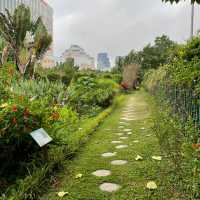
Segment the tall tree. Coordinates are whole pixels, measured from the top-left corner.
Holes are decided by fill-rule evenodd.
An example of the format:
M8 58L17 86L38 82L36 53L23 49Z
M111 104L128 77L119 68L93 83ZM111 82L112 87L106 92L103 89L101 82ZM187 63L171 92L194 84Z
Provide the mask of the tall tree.
M52 41L52 37L49 34L40 17L34 23L31 19L30 9L23 4L20 4L15 10L13 16L6 8L6 14L0 12L0 32L7 44L5 49L11 49L14 55L14 59L18 70L23 76L28 73L29 75L33 74L35 62L42 57L49 47Z

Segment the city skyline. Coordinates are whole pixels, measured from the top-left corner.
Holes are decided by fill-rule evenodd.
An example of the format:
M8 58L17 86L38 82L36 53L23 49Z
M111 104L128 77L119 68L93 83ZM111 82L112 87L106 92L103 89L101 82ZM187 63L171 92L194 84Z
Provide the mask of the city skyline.
M59 55L71 44L78 44L83 47L94 57L100 52L108 52L111 58L113 64L116 56L125 56L130 50L134 49L138 50L148 43L152 42L156 37L165 33L173 40L180 42L182 42L188 39L190 35L190 20L191 8L189 2L184 2L177 4L170 5L169 3L166 4L159 0L148 1L144 0L136 1L138 0L127 0L123 1L117 0L92 0L94 1L87 0L83 1L79 0L74 1L70 0L59 0L59 4L56 0L47 0L54 9L54 17L55 21L54 25L55 29L54 35L55 45L55 54ZM200 8L196 7L195 18L200 18ZM196 21L195 26L195 32L199 29L199 25Z

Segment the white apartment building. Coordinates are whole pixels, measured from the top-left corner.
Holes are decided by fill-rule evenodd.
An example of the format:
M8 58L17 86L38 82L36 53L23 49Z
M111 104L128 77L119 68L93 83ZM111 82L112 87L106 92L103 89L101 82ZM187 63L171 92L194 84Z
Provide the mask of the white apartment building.
M80 70L86 69L90 69L95 70L95 62L94 58L87 54L84 49L77 45L71 45L71 47L64 52L62 56L62 60L65 61L69 58L73 58L74 60L75 65L79 67Z
M5 12L5 8L6 8L10 11L13 12L16 7L21 4L25 4L25 5L29 6L30 10L31 10L31 14L33 21L37 20L38 17L41 17L50 35L51 34L53 37L53 9L48 5L46 1L42 0L0 0L0 12ZM53 57L53 44L49 49L48 51L41 62L43 67L50 68L54 66L55 64Z

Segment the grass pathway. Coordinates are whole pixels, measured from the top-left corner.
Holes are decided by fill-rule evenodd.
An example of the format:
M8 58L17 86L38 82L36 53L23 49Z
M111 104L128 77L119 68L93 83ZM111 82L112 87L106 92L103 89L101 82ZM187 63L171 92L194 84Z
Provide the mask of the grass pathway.
M150 108L146 95L141 92L138 92L131 95L127 95L126 101L113 112L104 122L93 135L90 140L82 149L79 155L73 160L68 162L65 171L60 176L60 184L56 187L52 187L50 191L41 198L41 200L56 200L61 198L57 196L57 192L62 191L70 193L61 199L72 200L129 200L150 199L157 200L168 199L168 193L162 180L162 175L161 170L166 164L165 159L158 161L152 159L152 156L160 156L160 152L158 142L151 128L152 124ZM155 181L158 186L157 190L151 191L145 187L148 181ZM100 186L104 189L108 190L110 185L105 185L105 183L109 183L116 184L117 192L106 192L100 190ZM135 159L138 155L142 156L144 160L136 161ZM94 176L96 175L102 175L102 177ZM103 171L96 171L98 170L105 170Z

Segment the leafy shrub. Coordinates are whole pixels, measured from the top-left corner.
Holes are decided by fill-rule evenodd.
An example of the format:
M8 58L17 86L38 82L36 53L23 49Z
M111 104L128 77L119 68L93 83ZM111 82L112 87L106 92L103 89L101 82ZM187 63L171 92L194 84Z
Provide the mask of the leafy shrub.
M66 97L66 91L65 93L66 88L65 85L60 82L51 82L48 80L37 80L39 81L31 80L19 80L18 82L14 82L11 84L12 92L17 95L20 96L24 96L35 99L42 99L47 101L49 105L55 103L62 104L62 103Z
M89 76L83 76L81 75L77 80L72 82L72 83L68 89L68 101L69 105L73 107L76 111L82 115L87 115L94 114L103 108L107 107L111 104L115 94L117 93L118 89L118 85L114 82L112 80L106 79L99 79Z
M34 114L27 108L23 106L19 105L7 105L5 104L1 106L0 115L0 163L2 163L0 167L0 174L1 178L5 177L9 181L16 178L18 174L19 175L23 175L22 171L26 171L23 165L24 162L29 162L33 157L34 153L38 151L38 147L29 134L32 131L41 127L41 120L40 116Z
M153 128L159 140L160 146L163 153L170 161L170 166L168 169L172 177L170 183L169 182L169 176L165 178L164 182L169 183L171 187L175 188L180 199L191 199L196 200L200 198L199 183L200 185L199 173L200 175L200 144L196 143L198 136L198 134L191 120L187 122L183 128L182 121L181 123L179 116L174 115L172 118L172 112L170 107L166 103L156 107L156 112L154 114L154 126Z

